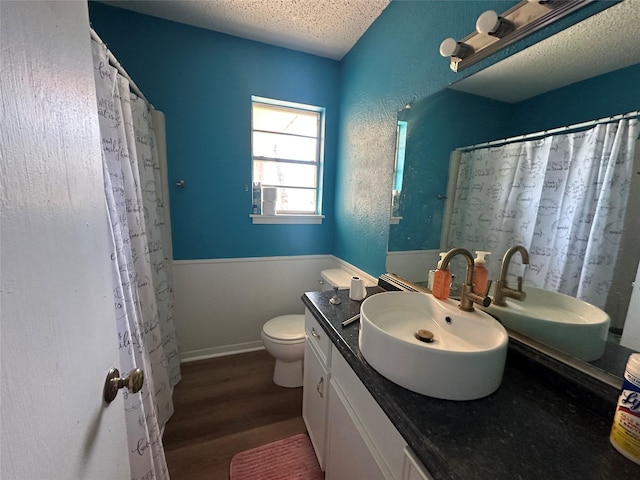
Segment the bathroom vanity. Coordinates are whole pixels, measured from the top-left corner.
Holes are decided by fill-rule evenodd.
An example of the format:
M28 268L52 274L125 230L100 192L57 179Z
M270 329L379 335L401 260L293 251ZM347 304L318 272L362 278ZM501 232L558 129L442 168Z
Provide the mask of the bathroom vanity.
M305 315L305 331L307 338L305 352L303 398L303 417L320 465L326 472L326 478L349 479L364 478L369 479L402 478L431 479L420 465L395 427L363 385L330 338L318 319L307 309Z
M411 392L387 380L367 364L358 348L359 321L343 328L341 322L359 312L361 302L351 301L345 289L339 292L342 301L338 306L328 303L334 292L309 292L303 295L306 335L303 404L303 416L319 461L327 480L351 478L416 480L421 479L575 479L640 478L640 467L622 456L611 447L608 437L617 397L616 390L593 379L585 385L568 373L511 340L502 384L496 392L482 399L469 401L440 400ZM380 287L368 288L369 295L376 294Z

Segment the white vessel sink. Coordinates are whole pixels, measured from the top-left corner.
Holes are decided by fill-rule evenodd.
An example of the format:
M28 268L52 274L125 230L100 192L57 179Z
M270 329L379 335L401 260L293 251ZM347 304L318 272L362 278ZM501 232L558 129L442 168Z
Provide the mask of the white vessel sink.
M472 400L492 394L500 385L506 359L508 336L503 326L489 315L481 311L465 312L457 308L458 303L453 300L439 301L429 294L404 292L385 292L368 297L361 305L361 321L359 337L359 347L366 361L380 374L398 385L421 394L448 400ZM429 330L433 335L433 341L428 343L418 340L415 335L418 330Z
M506 327L584 361L593 361L601 357L604 351L610 323L610 317L599 308L571 296L533 287L525 287L526 298L523 302L507 298L507 306L503 307L492 304L484 310L500 320Z

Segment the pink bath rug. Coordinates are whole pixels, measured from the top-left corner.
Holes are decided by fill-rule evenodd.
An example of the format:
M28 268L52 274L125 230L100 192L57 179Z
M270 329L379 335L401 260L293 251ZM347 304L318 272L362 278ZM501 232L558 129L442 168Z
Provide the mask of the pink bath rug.
M311 443L307 433L299 434L239 453L232 458L230 466L230 480L322 480L324 475L319 466Z

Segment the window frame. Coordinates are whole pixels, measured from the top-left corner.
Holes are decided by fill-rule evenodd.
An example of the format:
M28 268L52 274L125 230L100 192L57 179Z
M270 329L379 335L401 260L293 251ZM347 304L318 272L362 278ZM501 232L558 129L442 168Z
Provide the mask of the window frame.
M318 114L318 123L316 157L315 162L304 163L308 165L315 165L316 171L316 183L315 187L316 209L315 213L294 212L286 213L279 213L275 215L253 214L249 215L254 223L321 223L323 218L322 211L324 156L325 126L325 117L326 109L322 107L275 99L251 95L251 141L250 145L251 153L251 185L254 185L255 161L273 161L278 162L278 158L270 157L254 157L254 147L253 142L254 132L265 132L261 129L254 129L254 106L258 104L286 110L298 110L306 112L312 112ZM298 163L283 159L281 163ZM268 187L273 185L262 185Z

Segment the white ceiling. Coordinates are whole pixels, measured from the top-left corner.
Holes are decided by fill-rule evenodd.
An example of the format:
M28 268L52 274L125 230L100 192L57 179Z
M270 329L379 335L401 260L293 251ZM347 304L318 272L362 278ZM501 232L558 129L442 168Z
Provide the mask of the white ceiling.
M592 77L632 65L640 63L640 0L626 0L577 24L471 76L452 85L454 89L503 101L513 103Z
M113 6L160 18L300 51L337 60L341 60L390 2L390 0L153 0L107 0L100 2Z

